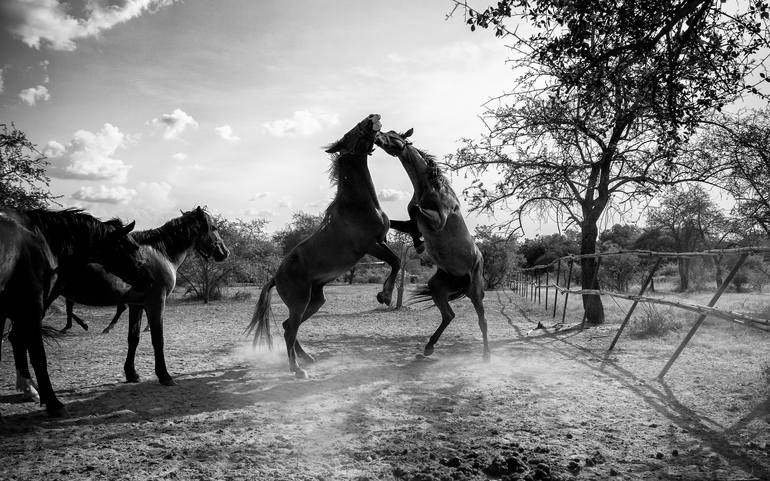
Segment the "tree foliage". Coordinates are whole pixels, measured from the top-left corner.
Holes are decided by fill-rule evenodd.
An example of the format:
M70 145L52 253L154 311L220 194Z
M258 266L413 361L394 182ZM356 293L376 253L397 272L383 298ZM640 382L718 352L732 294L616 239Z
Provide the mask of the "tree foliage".
M319 228L324 218L324 214L309 214L301 211L293 214L292 219L285 228L275 233L273 237L275 243L280 246L282 254L286 254L290 251L303 240L308 237Z
M12 125L0 124L0 204L10 207L26 209L46 206L50 203L55 201L56 197L51 194L48 188L50 180L46 173L48 163L45 158L27 138L24 132L17 129Z
M474 10L464 2L458 2L470 27L494 28L495 34L511 42L513 67L521 73L513 91L491 104L485 115L490 132L481 141L465 140L463 147L449 160L454 169L464 169L473 180L465 192L474 210L492 210L501 206L513 205L512 223L527 215L553 212L567 223L579 226L581 233L581 254L595 253L599 219L609 208L623 209L657 192L662 186L712 178L715 166L678 158L683 142L702 121L746 91L758 91L749 74L764 67L756 52L766 44L767 3L753 0L740 11L727 12L723 3L701 0L660 0L612 2L537 0L503 0L483 11ZM582 296L588 323L603 323L604 311L599 296ZM581 260L582 288L597 289L593 258ZM523 26L523 35L506 27L511 20ZM498 173L493 185L485 185L487 172Z
M267 221L260 219L250 221L228 220L219 215L214 217L220 235L230 251L230 255L224 262L218 262L195 255L185 261L178 271L180 277L186 284L187 294L207 302L221 297L223 288L235 282L263 284L273 274L280 260L280 255L278 249L264 229Z
M490 226L477 226L475 230L475 236L476 244L481 252L484 261L483 270L483 275L486 289L494 289L498 287L505 281L507 273L513 259L511 253L515 244L512 240L495 232L494 228Z

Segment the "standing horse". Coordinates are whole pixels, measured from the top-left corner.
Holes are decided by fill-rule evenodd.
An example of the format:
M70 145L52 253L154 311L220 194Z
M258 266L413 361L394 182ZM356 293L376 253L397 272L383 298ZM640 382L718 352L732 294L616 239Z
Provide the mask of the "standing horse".
M9 338L13 346L18 369L24 369L26 377L30 377L26 356L28 351L37 378L41 402L51 416L62 416L66 411L62 403L57 399L50 380L42 335L42 321L47 307L60 290L75 278L79 270L90 262L99 262L104 268L133 282L142 282L141 262L137 257L139 246L127 236L134 224L118 227L105 223L79 210L70 209L57 212L40 209L18 211L0 208L0 324L4 325L6 317L11 319L11 332ZM24 354L23 367L16 354Z
M164 356L163 315L166 299L171 293L176 283L176 271L190 252L196 251L205 258L213 257L215 261L222 261L228 257L229 251L222 240L210 215L199 207L154 229L132 233L131 237L139 244L138 253L151 280L137 289L96 265L91 264L79 270L77 283L68 283L60 293L69 300L82 304L94 306L113 306L123 304L129 304L128 351L124 369L127 382L139 382L139 377L134 366L135 354L139 342L142 313L146 312L150 328L155 360L155 372L161 384L170 385L176 384L167 369ZM25 362L20 366L17 361L17 368L23 376L30 377Z
M463 219L458 198L432 156L414 147L407 139L414 131L410 129L401 135L393 131L376 134L375 143L391 156L398 157L409 177L414 189L414 194L408 205L409 221L391 221L391 227L411 235L417 245L421 235L424 239L425 249L437 267L437 272L429 281L427 287L416 295L432 298L442 315L442 322L423 350L425 356L431 355L440 336L455 316L449 301L468 295L476 311L483 340L483 357L488 360L490 356L483 302L484 294L483 257L470 234Z
M400 266L399 258L385 243L390 221L380 207L368 168L367 158L372 152L375 133L380 129L380 116L373 113L325 150L334 155L331 170L331 179L338 186L335 197L327 209L321 226L286 255L272 279L263 287L251 322L245 333L255 330L254 345L263 337L271 347L270 320L272 314L270 306L271 290L275 285L279 295L289 310L289 317L283 324L290 370L299 378L306 378L308 373L297 364L297 354L307 363L315 362L311 355L305 352L297 339L297 333L300 325L319 310L325 302L323 287L350 269L367 253L391 265L391 272L377 296L379 303L390 304L396 275Z

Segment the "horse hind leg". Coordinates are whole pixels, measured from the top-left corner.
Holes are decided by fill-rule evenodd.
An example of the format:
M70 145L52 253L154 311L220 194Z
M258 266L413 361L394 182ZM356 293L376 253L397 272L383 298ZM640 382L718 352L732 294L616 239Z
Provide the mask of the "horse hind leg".
M384 283L382 291L376 295L378 302L386 305L390 305L397 275L400 268L400 258L392 251L388 245L383 242L379 242L365 252L385 262L391 266L391 271Z
M483 303L484 293L484 281L480 269L476 269L472 276L471 283L466 293L473 305L478 317L478 323L482 334L483 344L483 357L484 361L490 361L491 355L488 342L487 325Z
M128 308L126 304L119 304L116 309L116 313L111 321L108 326L103 329L102 333L106 334L110 332L114 327L124 312Z
M428 281L428 286L431 296L440 312L442 317L441 323L429 340L424 349L424 356L429 356L433 353L435 345L446 328L456 315L449 304L449 297L452 292L451 282L449 275L440 270Z
M140 378L135 368L135 355L141 334L141 322L143 311L142 306L131 306L129 309L129 324L127 340L128 347L126 359L124 366L124 371L127 383L132 383L139 382Z
M326 301L323 291L323 286L314 287L311 293L311 297L303 316L300 325L303 323L316 313ZM304 350L300 344L299 340L295 340L294 346L296 354L306 363L311 364L315 362L314 358Z

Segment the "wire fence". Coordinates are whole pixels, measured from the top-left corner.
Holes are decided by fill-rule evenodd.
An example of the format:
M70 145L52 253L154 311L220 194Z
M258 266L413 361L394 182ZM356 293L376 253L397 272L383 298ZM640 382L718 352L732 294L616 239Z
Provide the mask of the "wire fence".
M609 296L633 301L624 318L608 350L614 348L639 303L662 304L698 313L697 320L658 376L661 380L666 374L707 317L711 316L770 332L770 321L741 313L718 309L714 307L748 257L754 254L770 255L770 247L743 247L730 249L716 249L693 252L663 252L644 250L629 250L565 256L546 264L516 270L512 273L511 290L533 302L541 303L545 290L545 310L556 319L559 302L557 297L562 294L564 298L561 316L561 323L565 323L568 299L570 295L592 296ZM707 305L696 304L650 297L645 295L664 259L721 258L727 256L737 256L736 260ZM571 287L573 269L575 262L585 259L596 259L591 285L598 286L599 271L602 259L629 255L653 261L637 295L626 294L600 289L575 289ZM566 267L565 286L560 285L563 264ZM549 293L553 289L553 300L549 309ZM586 319L584 313L582 325Z

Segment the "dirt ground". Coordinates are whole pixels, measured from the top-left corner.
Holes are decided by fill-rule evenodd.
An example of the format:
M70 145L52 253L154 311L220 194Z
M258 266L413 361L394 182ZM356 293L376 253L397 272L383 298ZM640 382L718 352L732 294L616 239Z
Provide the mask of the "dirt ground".
M578 332L532 331L538 320L554 325L542 306L533 305L508 291L487 292L486 304L492 351L492 362L484 364L476 318L467 299L454 304L458 316L444 334L430 360L416 357L439 322L436 308L393 311L375 305L376 285L327 287L327 305L300 330L300 340L319 361L309 368L310 380L295 380L288 371L284 349L256 353L242 333L250 318L255 300L221 301L206 305L178 301L168 304L166 316L166 357L178 386L162 387L154 377L149 333L144 333L136 359L142 383L124 384L122 366L126 348L126 319L110 334L100 334L114 311L78 306L78 312L91 323L87 333L78 327L48 347L51 378L70 415L62 419L49 419L39 406L23 401L14 388L14 369L8 342L3 343L0 367L0 480L176 479L313 480L613 479L770 480L769 334L716 320L708 320L662 383L654 379L690 326L662 337L636 341L624 335L613 353L606 352L620 317L601 327ZM64 314L52 313L45 322L58 327L64 325ZM281 320L287 310L274 294L275 316ZM766 295L737 301L770 304Z

